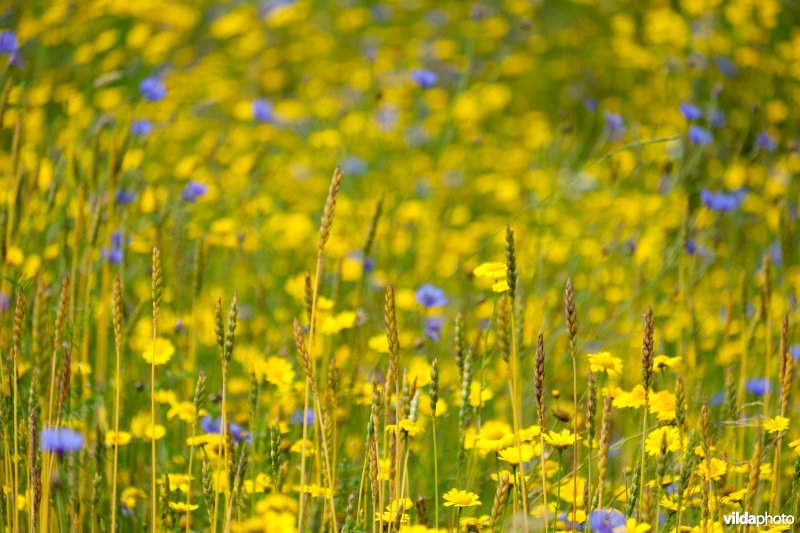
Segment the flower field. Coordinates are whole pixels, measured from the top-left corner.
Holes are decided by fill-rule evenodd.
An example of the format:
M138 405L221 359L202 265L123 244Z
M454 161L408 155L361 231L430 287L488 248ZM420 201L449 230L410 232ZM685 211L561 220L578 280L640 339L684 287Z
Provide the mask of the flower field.
M579 531L600 533L796 531L800 510L800 302L800 10L793 2L772 0L569 0L425 1L17 0L0 5L0 299L0 525L7 532L501 532Z

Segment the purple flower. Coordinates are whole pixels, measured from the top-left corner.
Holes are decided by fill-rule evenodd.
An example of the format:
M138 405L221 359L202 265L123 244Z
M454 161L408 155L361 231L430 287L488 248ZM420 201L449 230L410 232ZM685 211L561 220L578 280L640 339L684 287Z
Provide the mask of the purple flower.
M150 134L153 128L152 124L149 120L143 119L132 121L130 129L131 134L140 137L144 137Z
M69 428L63 427L61 428L48 428L43 430L41 434L41 442L40 449L43 451L55 452L61 454L68 452L78 451L83 447L84 438L81 434Z
M618 139L623 135L626 130L622 115L605 111L604 115L607 131L608 129L608 134L611 139Z
M427 89L435 86L438 80L438 75L434 72L430 70L426 69L418 69L411 72L411 78L419 87L423 89Z
M792 345L791 349L790 347L790 352L793 358L796 362L800 362L800 345Z
M722 110L717 109L712 112L710 120L710 125L714 128L721 128L725 126L727 121L727 118L725 114Z
M596 100L592 98L587 98L583 103L586 110L592 112L596 111L598 107L598 104Z
M144 98L150 101L161 101L166 95L166 88L162 82L156 77L147 77L140 83L139 88Z
M208 434L218 435L220 433L221 425L221 417L213 418L209 415L206 415L200 422L200 427ZM239 425L232 423L228 423L228 428L235 442L240 442L245 440L249 441L249 437L246 431Z
M184 200L188 202L193 203L199 198L203 196L207 193L208 186L204 183L198 182L192 180L187 183L182 192L181 195Z
M717 192L713 192L706 189L702 189L700 195L701 201L711 210L723 212L731 211L739 207L747 196L747 192L745 188L741 188L729 193L721 191Z
M622 526L626 523L625 516L620 512L614 509L606 510L599 509L592 512L588 518L588 523L591 529L596 533L613 533L615 528Z
M765 378L752 378L746 381L746 391L751 394L757 397L764 396L767 392L771 390L771 383L769 379Z
M415 299L423 308L432 308L441 307L447 304L448 299L442 289L431 284L424 284L419 287L415 293Z
M697 120L702 117L702 113L700 109L695 105L690 103L684 102L679 105L680 112L686 120L691 121Z
M694 124L690 126L688 133L688 137L691 143L699 145L707 145L713 143L713 137L710 132Z
M11 30L5 30L0 33L0 53L10 55L14 55L18 49L19 45L17 37L15 33Z
M0 312L4 312L8 310L10 305L10 300L8 294L4 293L0 293Z
M256 122L269 123L273 121L274 106L267 99L257 99L253 101L252 108L253 117Z
M431 317L427 317L425 321L425 337L433 342L437 342L441 339L442 335L442 330L444 323L444 319L440 316L435 316Z
M726 395L725 391L718 391L711 396L708 402L709 407L714 407L722 405L725 401Z
M290 418L290 423L297 425L303 425L303 415L302 410L297 410L293 412ZM309 425L313 425L315 418L315 414L314 410L309 408L306 412L306 423Z
M182 319L181 320L180 318L176 320L174 327L174 331L179 334L184 332L185 330L185 325Z
M342 169L345 175L360 175L365 173L367 169L367 163L362 159L356 156L350 156L345 159L342 164Z
M756 145L759 149L764 150L768 152L774 152L777 148L777 141L766 131L761 131L758 135L756 139Z
M697 254L697 250L698 248L696 242L692 239L688 239L686 243L686 247L685 249L687 254L690 255L695 255L696 252Z
M718 70L728 77L735 77L737 74L737 67L734 61L724 56L717 56L715 59L715 63Z
M135 193L131 191L127 191L123 189L120 189L115 196L115 200L118 205L127 205L133 202L136 197Z

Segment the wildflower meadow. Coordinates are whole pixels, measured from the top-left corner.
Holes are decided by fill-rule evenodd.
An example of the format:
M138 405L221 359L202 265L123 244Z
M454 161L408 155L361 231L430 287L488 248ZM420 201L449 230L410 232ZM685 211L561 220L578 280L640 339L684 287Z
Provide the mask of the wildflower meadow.
M800 6L791 0L336 0L8 0L0 5L0 524L3 532L362 533L487 532L701 533L800 530L800 306Z

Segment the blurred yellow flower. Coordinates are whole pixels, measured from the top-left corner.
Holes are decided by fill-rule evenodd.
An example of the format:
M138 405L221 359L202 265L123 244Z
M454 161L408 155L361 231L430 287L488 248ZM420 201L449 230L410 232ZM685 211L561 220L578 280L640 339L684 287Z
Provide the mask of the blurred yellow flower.
M777 416L763 421L763 429L769 433L775 433L785 431L789 426L789 419L781 416Z
M170 361L175 352L175 348L171 341L165 338L157 337L154 343L150 343L146 346L142 355L143 359L148 363L152 363L154 361L156 366L165 364ZM152 356L155 351L155 358Z
M609 376L614 377L618 376L622 372L623 367L621 359L613 356L607 351L587 354L589 361L591 371L596 373L603 372L607 372Z

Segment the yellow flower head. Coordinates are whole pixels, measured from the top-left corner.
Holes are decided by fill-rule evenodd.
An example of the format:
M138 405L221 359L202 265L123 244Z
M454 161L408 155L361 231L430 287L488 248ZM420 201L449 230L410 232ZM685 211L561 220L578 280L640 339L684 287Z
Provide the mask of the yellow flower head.
M448 507L452 506L461 508L482 505L477 494L463 490L456 489L454 488L445 493L443 497L445 501L444 506Z
M560 432L553 431L543 434L543 440L555 448L560 450L573 445L576 440L578 441L582 440L582 438L571 433L568 429L565 429Z
M618 376L622 371L623 367L621 359L613 356L607 351L587 354L589 361L591 371L595 373L607 372L609 376L614 377Z
M789 428L789 419L781 416L777 416L773 418L768 419L763 422L763 429L769 433L776 433L784 431Z
M154 362L156 366L163 365L170 361L175 352L175 348L171 341L165 338L157 337L154 343L149 343L145 348L142 355L143 359L148 363ZM155 357L152 356L155 352Z
M498 457L501 460L513 465L517 465L521 463L529 460L536 454L537 450L530 444L521 444L519 448L515 446L509 447L499 452Z
M647 437L645 445L645 449L648 455L653 456L659 456L660 452L662 441L666 440L666 453L674 452L680 449L679 432L677 428L670 426L665 426L651 431Z

